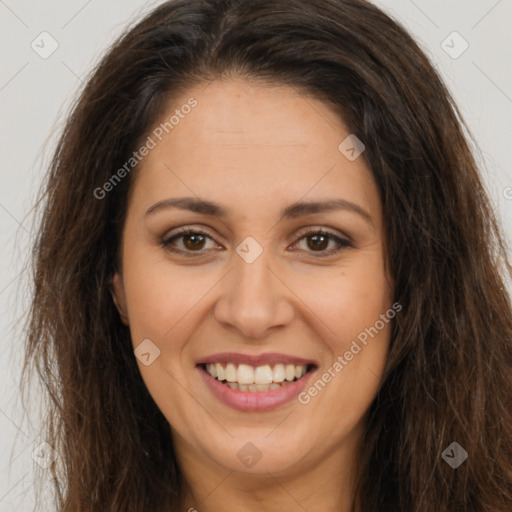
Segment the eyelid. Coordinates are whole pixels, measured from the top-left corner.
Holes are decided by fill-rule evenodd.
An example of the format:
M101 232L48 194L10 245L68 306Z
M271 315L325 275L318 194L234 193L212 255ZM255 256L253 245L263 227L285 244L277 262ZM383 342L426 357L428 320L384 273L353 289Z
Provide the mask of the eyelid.
M178 239L188 234L196 234L204 236L210 239L218 245L219 245L214 236L212 236L209 232L202 228L196 228L193 226L184 226L171 231L162 236L159 243L166 249L176 253L184 254L188 256L199 256L204 254L204 250L198 251L187 251L180 249L175 249L171 247L171 241L174 239Z
M328 229L318 226L312 226L314 227L309 227L302 230L296 235L297 239L294 245L298 244L303 239L310 235L327 235L331 241L335 241L338 245L338 248L322 251L306 251L306 253L316 259L327 258L330 256L337 255L347 248L354 248L356 247L352 241L351 238L343 234L335 233Z
M330 230L332 229L320 226L311 226L299 231L296 237L301 238L305 236L305 235L319 233L326 234L332 236L333 238L337 238L343 241L343 242L352 243L352 241L350 237L346 235L339 232L334 232Z
M298 244L302 239L311 234L326 235L333 241L337 243L339 247L328 251L304 251L311 254L315 258L327 257L331 255L336 254L347 248L355 248L355 246L350 238L346 235L333 232L328 228L317 226L310 226L299 231L294 237L295 239L294 246ZM172 239L177 239L188 234L196 234L204 236L208 238L219 245L215 237L202 227L195 227L193 225L178 228L160 238L160 244L163 248L172 252L181 254L187 257L200 257L205 255L205 252L210 252L213 250L218 250L218 247L214 249L203 249L196 251L189 251L181 249L172 248L171 243Z

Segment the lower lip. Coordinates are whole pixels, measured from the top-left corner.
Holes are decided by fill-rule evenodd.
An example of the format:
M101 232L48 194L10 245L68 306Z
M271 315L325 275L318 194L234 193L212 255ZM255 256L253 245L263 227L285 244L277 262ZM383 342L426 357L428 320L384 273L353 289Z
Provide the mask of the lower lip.
M314 370L309 371L301 378L293 382L278 389L266 391L258 392L241 391L232 389L211 376L200 365L198 368L210 390L223 403L235 409L247 412L260 412L273 410L291 401L297 397L305 387Z

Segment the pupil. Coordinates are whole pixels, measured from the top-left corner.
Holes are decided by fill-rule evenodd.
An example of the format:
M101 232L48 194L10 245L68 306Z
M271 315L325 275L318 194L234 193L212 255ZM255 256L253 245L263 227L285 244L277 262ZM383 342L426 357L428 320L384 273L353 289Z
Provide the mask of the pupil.
M309 244L311 249L316 249L320 248L321 249L325 249L328 243L328 240L326 236L322 235L314 235L309 238L310 241L314 239L318 241L318 239L322 239L324 241L319 244L316 242Z
M200 248L197 244L198 238L199 240L199 244L201 244L201 242L204 242L204 238L202 235L198 234L189 234L191 235L186 235L184 239L185 241L185 246L190 249L199 249L203 247L201 246ZM188 243L192 240L196 240L190 243Z

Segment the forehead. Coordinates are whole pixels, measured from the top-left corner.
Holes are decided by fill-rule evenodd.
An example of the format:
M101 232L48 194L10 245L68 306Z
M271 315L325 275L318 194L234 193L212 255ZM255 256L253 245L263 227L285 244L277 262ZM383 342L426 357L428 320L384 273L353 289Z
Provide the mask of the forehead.
M237 203L247 212L266 208L270 199L280 204L294 202L308 195L305 199L337 195L363 204L368 209L378 209L379 199L371 173L362 157L350 161L339 147L351 135L340 116L325 103L288 86L272 86L240 79L232 79L193 86L181 96L170 101L150 134L156 145L143 160L135 185L155 202L164 196L195 195L221 203ZM155 138L155 129L161 136Z
M198 105L181 119L178 125L173 128L172 133L173 138L177 138L188 147L195 146L199 151L204 146L214 145L235 151L255 149L260 153L280 148L293 151L294 147L308 148L319 142L319 137L325 138L325 149L333 142L326 137L328 133L337 140L340 131L347 131L341 117L323 102L292 87L274 84L265 84L239 79L218 80L208 84L195 86L180 98L170 101L162 117L163 121L171 114L183 108L190 97L194 97ZM330 149L337 150L337 145Z

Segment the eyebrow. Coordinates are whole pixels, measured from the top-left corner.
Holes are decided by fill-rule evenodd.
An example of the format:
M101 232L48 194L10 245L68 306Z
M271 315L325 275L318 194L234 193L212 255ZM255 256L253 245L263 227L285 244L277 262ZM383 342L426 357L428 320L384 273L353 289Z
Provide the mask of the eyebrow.
M280 220L293 219L311 214L320 213L337 210L343 210L357 214L370 224L374 224L374 219L367 211L357 204L341 198L336 198L319 201L298 201L282 209L280 216ZM219 204L210 201L192 197L180 197L161 200L149 207L145 214L147 216L169 208L175 208L186 210L205 215L216 216L223 219L229 216L229 210Z

